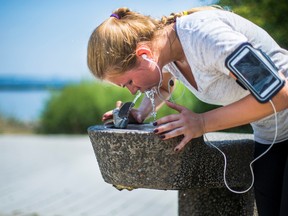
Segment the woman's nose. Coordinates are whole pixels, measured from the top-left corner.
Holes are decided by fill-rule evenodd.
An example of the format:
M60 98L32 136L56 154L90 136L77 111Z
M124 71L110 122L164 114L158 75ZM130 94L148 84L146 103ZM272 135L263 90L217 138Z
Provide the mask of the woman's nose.
M136 87L132 85L128 85L130 86L126 86L133 96L134 95L135 95L139 89L139 88Z

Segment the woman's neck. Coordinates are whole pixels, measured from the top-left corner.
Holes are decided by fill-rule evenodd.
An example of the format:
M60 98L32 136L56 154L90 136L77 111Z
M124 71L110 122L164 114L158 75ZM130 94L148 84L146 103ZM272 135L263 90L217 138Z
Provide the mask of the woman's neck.
M173 62L180 61L180 62L185 60L185 56L180 42L174 29L175 25L176 24L172 24L167 26L156 36L156 40L154 42L154 46L152 46L156 49L154 51L156 55L157 57L158 55L158 63L163 66L171 62Z

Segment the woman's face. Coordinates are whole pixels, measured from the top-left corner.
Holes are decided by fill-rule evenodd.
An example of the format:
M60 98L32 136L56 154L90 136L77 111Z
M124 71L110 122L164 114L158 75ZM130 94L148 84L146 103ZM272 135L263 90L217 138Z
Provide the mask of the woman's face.
M158 86L160 79L160 72L156 66L156 62L154 63L148 61L139 57L141 58L138 58L139 63L135 68L124 73L120 75L115 76L108 79L107 80L119 86L124 88L125 87L129 89L129 90L133 95L137 93L137 91L144 92L148 90L151 90L153 87Z

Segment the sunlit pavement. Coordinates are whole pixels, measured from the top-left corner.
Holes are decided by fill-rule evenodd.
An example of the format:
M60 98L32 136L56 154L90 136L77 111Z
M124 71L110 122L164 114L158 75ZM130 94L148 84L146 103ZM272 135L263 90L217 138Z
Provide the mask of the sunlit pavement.
M177 191L166 191L142 189L137 189L130 192L125 190L120 192L109 184L105 183L101 176L93 150L88 136L45 136L23 135L0 135L0 216L10 216L14 215L29 216L117 216L177 216Z

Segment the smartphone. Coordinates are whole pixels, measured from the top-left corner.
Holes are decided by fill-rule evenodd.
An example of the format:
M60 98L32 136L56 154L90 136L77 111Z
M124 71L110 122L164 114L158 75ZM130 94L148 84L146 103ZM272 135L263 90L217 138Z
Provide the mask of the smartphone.
M234 74L237 79L237 82L242 85L251 92L251 93L260 103L265 103L271 99L284 85L284 80L280 77L278 73L278 69L275 65L270 58L261 51L252 47L249 43L245 43L239 47L231 54L227 58L225 62L226 67Z

